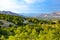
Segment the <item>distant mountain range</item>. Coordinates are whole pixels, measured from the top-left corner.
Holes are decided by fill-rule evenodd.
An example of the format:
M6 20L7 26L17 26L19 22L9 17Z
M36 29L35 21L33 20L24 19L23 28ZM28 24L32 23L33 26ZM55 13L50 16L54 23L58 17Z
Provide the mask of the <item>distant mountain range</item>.
M47 14L48 13L37 15L37 17L60 17L60 12L55 12L51 13Z
M60 17L60 12L56 12L50 13L42 13L44 14L40 13L29 13L25 14L24 12L24 14L22 13L20 14L9 11L0 11L0 14L6 14L18 16L22 16L33 17Z

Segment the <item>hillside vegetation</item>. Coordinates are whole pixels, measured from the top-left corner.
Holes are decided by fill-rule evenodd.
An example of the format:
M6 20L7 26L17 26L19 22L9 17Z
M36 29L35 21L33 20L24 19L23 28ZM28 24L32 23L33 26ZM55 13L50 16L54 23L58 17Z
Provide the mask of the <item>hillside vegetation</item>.
M16 16L4 14L0 14L0 40L60 40L60 20L54 20L56 19L52 20L53 19L49 20L40 20L42 19L38 20L37 18L27 18L19 16Z

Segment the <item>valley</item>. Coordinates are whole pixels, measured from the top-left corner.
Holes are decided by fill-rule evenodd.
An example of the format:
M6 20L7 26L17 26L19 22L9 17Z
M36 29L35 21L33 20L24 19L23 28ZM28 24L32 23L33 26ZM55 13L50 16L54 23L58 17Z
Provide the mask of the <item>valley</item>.
M60 40L60 17L57 18L57 19L53 17L40 17L42 18L38 17L40 18L32 17L27 17L14 15L6 14L2 13L1 15L0 13L0 40Z

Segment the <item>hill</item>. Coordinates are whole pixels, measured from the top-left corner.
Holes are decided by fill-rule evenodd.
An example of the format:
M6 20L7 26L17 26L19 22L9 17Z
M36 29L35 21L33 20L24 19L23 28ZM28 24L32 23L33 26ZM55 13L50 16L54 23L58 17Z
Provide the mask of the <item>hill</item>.
M22 15L9 11L0 11L0 14L6 14L18 16L22 16Z
M54 13L50 13L46 14L48 13L41 14L37 17L60 17L60 12L52 12Z
M59 40L60 38L60 20L55 20L57 19L51 20L41 20L43 19L39 20L36 18L31 17L27 17L27 18L19 16L11 15L4 14L0 14L0 40Z

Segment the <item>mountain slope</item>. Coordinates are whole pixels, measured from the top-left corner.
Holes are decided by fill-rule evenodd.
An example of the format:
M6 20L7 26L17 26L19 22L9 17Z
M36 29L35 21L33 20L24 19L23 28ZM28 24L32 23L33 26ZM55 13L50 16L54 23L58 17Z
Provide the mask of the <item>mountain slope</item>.
M10 11L0 11L0 14L6 14L18 16L22 16L18 14Z
M39 13L37 17L60 17L60 12L54 12L52 13L48 13L50 14L44 13L46 14L40 14L39 16Z

